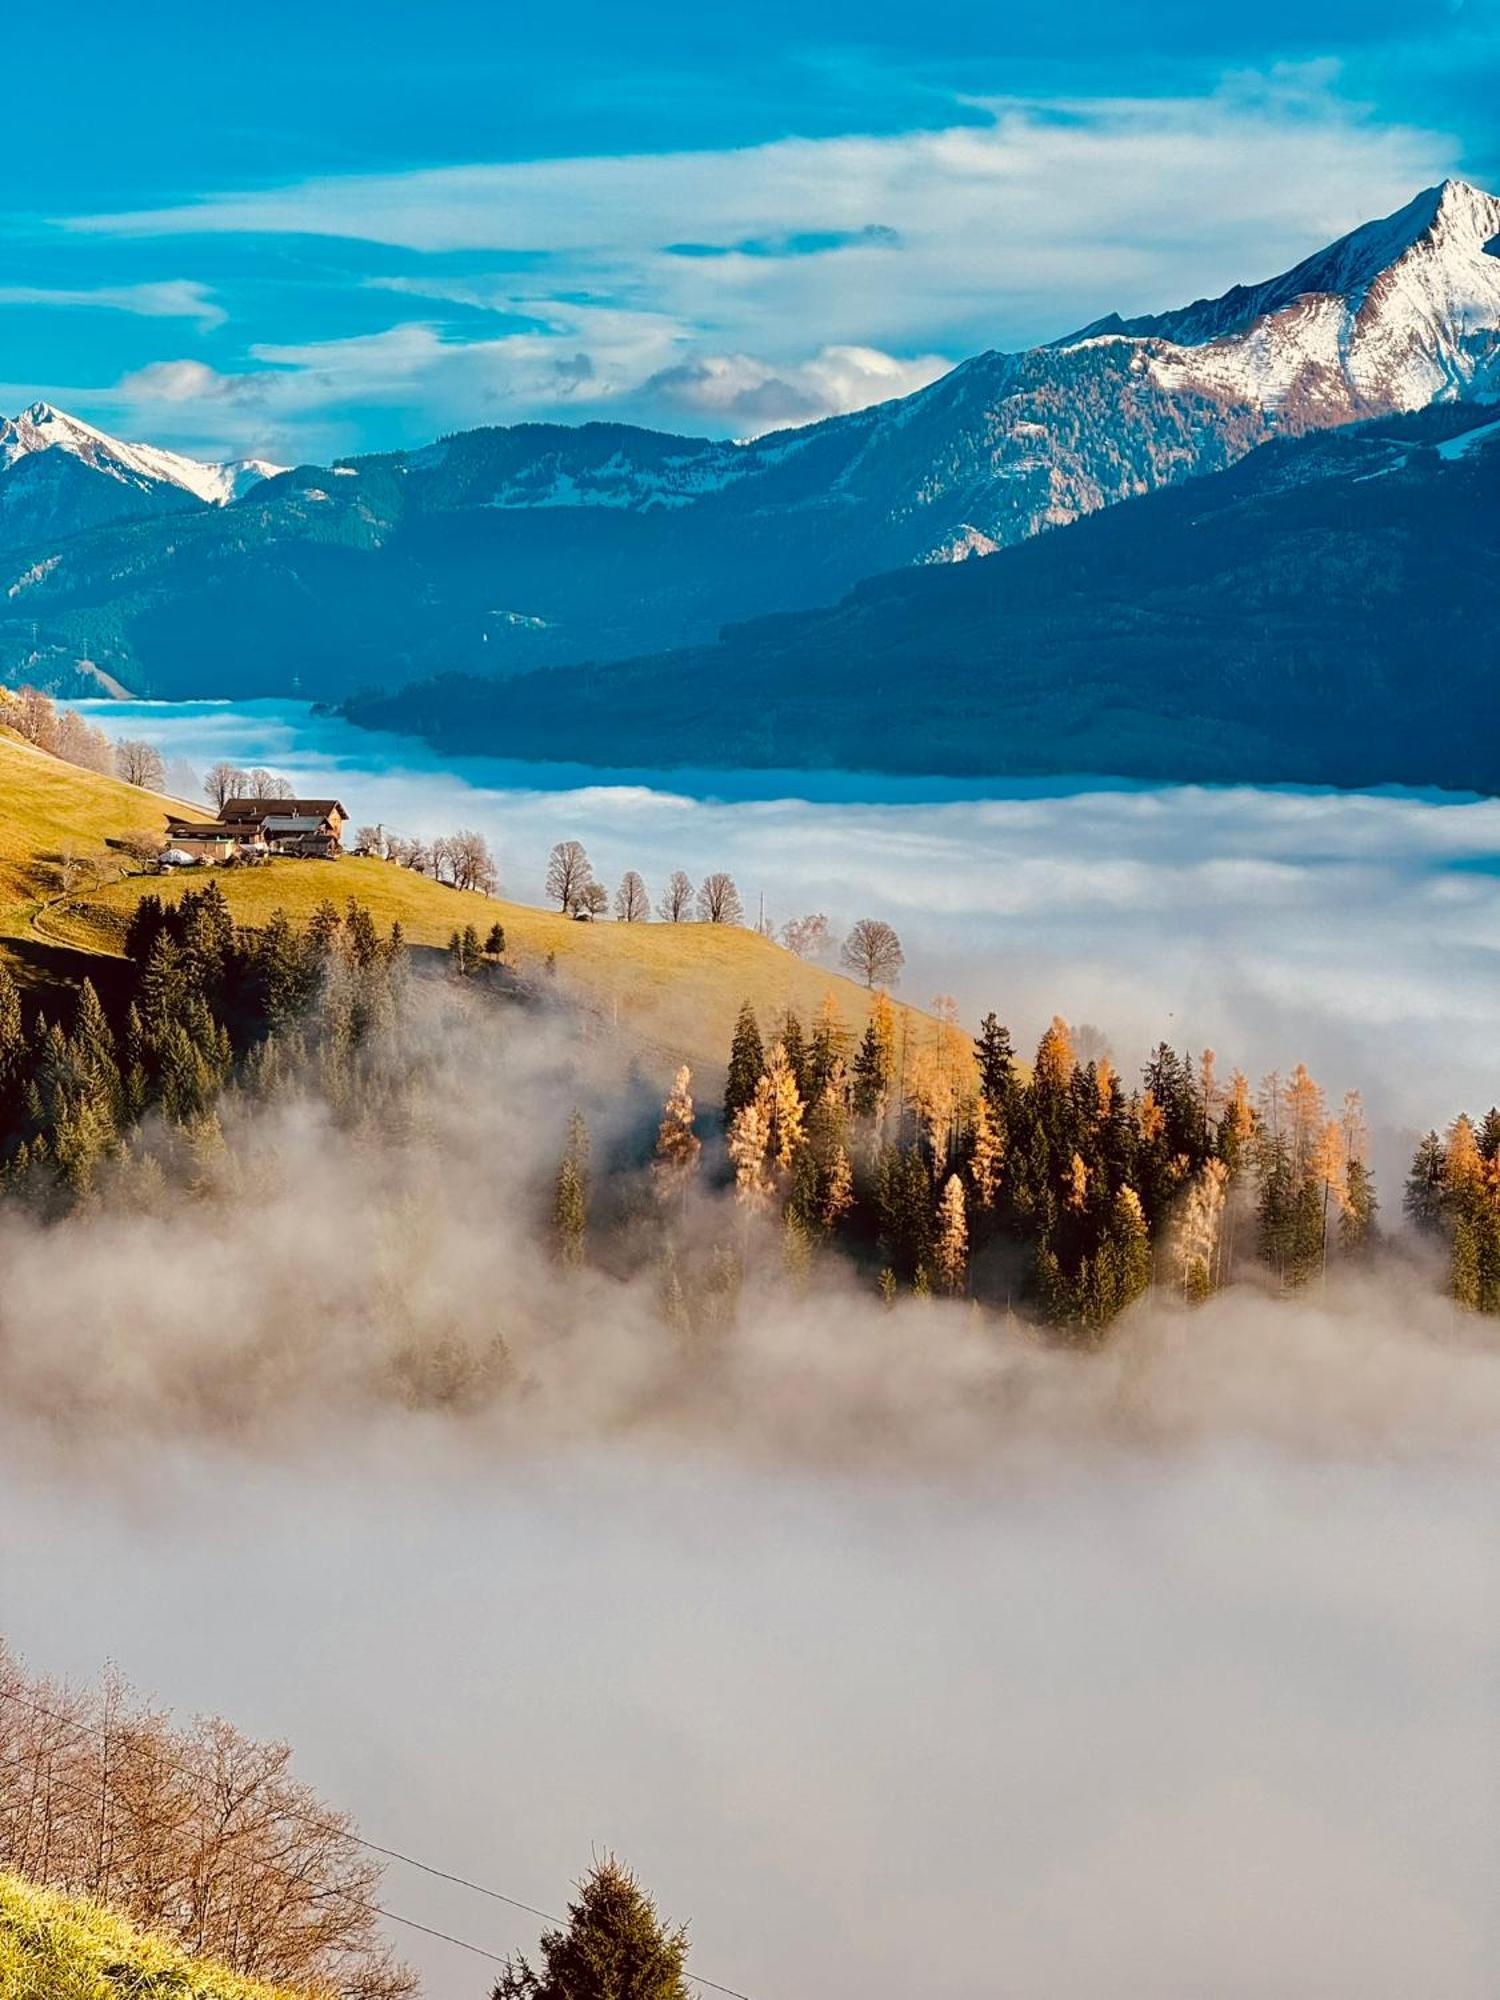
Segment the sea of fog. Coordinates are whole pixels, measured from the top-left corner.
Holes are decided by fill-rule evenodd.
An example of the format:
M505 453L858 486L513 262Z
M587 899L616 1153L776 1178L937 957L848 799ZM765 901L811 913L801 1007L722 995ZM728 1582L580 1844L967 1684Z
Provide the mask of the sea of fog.
M1045 1394L1013 1415L969 1393L982 1332L958 1308L875 1317L869 1303L757 1308L754 1412L705 1427L576 1436L409 1414L299 1411L261 1440L216 1443L145 1420L162 1354L248 1321L244 1291L306 1273L311 1313L337 1297L325 1237L363 1218L382 1176L346 1159L344 1177L285 1224L250 1214L192 1238L121 1222L78 1247L60 1281L68 1348L89 1365L89 1429L0 1416L0 1627L37 1670L93 1676L107 1659L183 1714L212 1709L297 1746L297 1769L383 1842L550 1910L596 1851L614 1847L694 1934L696 1970L758 2000L1267 2000L1482 2000L1499 1964L1500 1546L1494 1532L1497 1357L1415 1277L1281 1304L1248 1290L1040 1377ZM1084 785L992 791L850 779L742 784L708 774L599 775L472 761L444 770L418 745L359 733L299 706L97 706L99 720L193 762L262 762L408 834L481 826L497 847L507 893L536 899L552 841L582 837L601 873L733 870L752 909L888 917L906 940L910 998L952 992L968 1015L993 1004L1030 1041L1053 1010L1100 1027L1127 1063L1161 1033L1257 1070L1306 1058L1333 1092L1360 1085L1389 1140L1500 1094L1492 1063L1500 918L1500 805L1460 799ZM531 1917L393 1865L387 1907L497 1953L535 1940ZM821 1452L818 1407L908 1406L919 1434L911 1454ZM495 1967L451 1944L396 1928L436 2000L485 2000ZM535 1271L525 1242L465 1246L462 1203L419 1246L458 1285L474 1270ZM614 1386L635 1336L601 1284L595 1365ZM46 1333L46 1247L16 1236L11 1280ZM90 1328L89 1243L117 1275ZM472 1115L515 1151L501 1101ZM40 1346L36 1394L69 1379Z
M417 1431L325 1442L320 1458L258 1466L155 1449L122 1486L0 1468L1 1624L36 1665L91 1676L106 1656L182 1712L211 1707L298 1747L297 1770L356 1814L369 1837L552 1910L593 1853L613 1847L639 1869L670 1914L692 1917L697 1969L756 2000L970 2000L1002 1994L1041 2000L1488 2000L1500 1947L1496 1686L1500 1599L1492 1463L1322 1464L1229 1447L1185 1459L1065 1461L1007 1484L752 1474L708 1458L605 1454L499 1465ZM386 1907L498 1953L533 1942L538 1925L521 1913L392 1865ZM495 1969L462 1950L395 1926L434 2000L484 2000Z
M832 773L601 772L477 759L446 763L415 740L368 733L294 703L98 704L85 708L114 735L144 735L201 771L220 758L282 770L310 794L338 793L355 819L422 836L473 825L492 839L506 895L540 902L548 850L558 838L581 837L606 883L635 866L655 893L672 869L732 871L752 919L763 905L773 922L821 909L839 929L867 913L895 923L908 955L902 993L917 1003L951 993L968 1019L993 1006L1029 1047L1053 1013L1100 1028L1125 1067L1163 1036L1188 1049L1210 1045L1254 1076L1305 1060L1335 1097L1357 1086L1397 1156L1408 1135L1500 1092L1491 1077L1500 964L1500 802L1458 796L1058 782L1001 787Z

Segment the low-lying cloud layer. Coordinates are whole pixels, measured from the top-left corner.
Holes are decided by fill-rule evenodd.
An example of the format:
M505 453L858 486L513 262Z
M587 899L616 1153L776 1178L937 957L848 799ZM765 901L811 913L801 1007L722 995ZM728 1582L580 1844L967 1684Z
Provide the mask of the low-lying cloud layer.
M296 1742L299 1770L379 1841L550 1908L597 1845L626 1854L671 1914L694 1919L696 1969L758 1999L817 1990L841 2000L969 2000L994 1982L1072 2000L1360 1992L1372 2000L1482 2000L1493 1963L1492 1488L1500 1412L1500 1348L1404 1262L1287 1301L1248 1283L1198 1310L1147 1300L1098 1354L1066 1353L958 1303L882 1306L831 1266L796 1284L728 1202L706 1197L682 1222L690 1252L727 1239L750 1264L735 1312L690 1334L664 1322L657 1280L605 1244L593 1269L563 1271L546 1246L546 1187L574 1101L592 1114L596 1186L648 1104L621 1099L614 1064L550 1023L435 986L417 991L419 1038L397 1067L419 1087L351 1130L306 1098L226 1108L224 1141L103 1184L91 1206L48 1230L11 1212L0 1229L0 1617L39 1670L94 1673L111 1656L156 1697ZM383 1898L392 1910L496 1952L534 1941L531 1918L394 1866ZM477 2000L486 1969L461 1949L395 1928L438 2000Z
M627 867L641 870L654 894L674 868L731 870L753 915L763 892L773 922L823 909L839 935L864 914L891 920L907 949L902 994L917 1003L951 992L969 1022L993 1007L1030 1049L1053 1012L1102 1028L1120 1065L1132 1069L1156 1040L1215 1049L1254 1076L1304 1060L1335 1097L1357 1087L1386 1143L1378 1159L1390 1205L1409 1136L1468 1108L1482 1111L1500 1091L1493 1067L1494 998L1500 977L1500 804L1407 796L1315 795L1243 787L1019 788L1010 796L974 797L980 788L787 773L779 799L727 774L643 773L617 784L587 772L474 760L446 769L422 746L272 705L101 705L89 713L117 734L150 736L204 768L220 757L287 769L306 791L339 793L357 818L417 834L480 826L495 844L505 895L540 902L548 849L560 837L582 837L600 876L613 886ZM813 783L821 803L794 796Z

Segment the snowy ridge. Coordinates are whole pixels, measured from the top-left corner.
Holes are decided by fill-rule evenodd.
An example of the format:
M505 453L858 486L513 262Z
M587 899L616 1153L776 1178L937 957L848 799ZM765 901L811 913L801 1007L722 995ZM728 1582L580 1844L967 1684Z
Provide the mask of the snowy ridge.
M262 460L248 459L223 463L205 463L158 447L121 441L40 400L19 415L0 422L0 465L10 471L22 460L47 451L59 451L110 479L142 489L165 486L176 487L211 505L224 505L257 483L286 469Z
M1152 378L1172 391L1202 390L1285 413L1302 426L1424 406L1437 399L1500 392L1500 200L1462 182L1451 180L1424 192L1391 217L1364 226L1276 279L1163 315L1098 322L1061 346L1064 353L1109 335L1138 339Z

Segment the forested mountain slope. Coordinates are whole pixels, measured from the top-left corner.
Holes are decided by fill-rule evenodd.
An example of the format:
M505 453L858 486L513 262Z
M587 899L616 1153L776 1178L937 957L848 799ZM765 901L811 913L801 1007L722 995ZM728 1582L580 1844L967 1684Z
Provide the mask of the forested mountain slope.
M1222 475L1129 503L980 563L899 572L864 583L831 610L761 620L726 632L719 645L587 670L540 673L504 684L455 677L351 707L355 719L475 750L613 764L823 766L962 774L1106 773L1145 778L1430 784L1500 790L1500 422L1494 409L1468 405L1270 445Z

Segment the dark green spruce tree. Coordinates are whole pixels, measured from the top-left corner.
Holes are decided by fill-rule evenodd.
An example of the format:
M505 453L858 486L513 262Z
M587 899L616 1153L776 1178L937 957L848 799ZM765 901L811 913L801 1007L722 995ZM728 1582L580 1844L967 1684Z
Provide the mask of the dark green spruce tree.
M739 1010L731 1044L724 1103L726 1125L732 1121L738 1112L753 1101L765 1066L765 1051L754 1009L746 999Z
M565 1927L545 1932L540 1941L540 1965L534 1966L523 1957L511 1959L493 1992L493 2000L688 2000L690 1990L684 1973L689 1943L685 1927L668 1927L634 1877L611 1857L597 1865L580 1885Z

